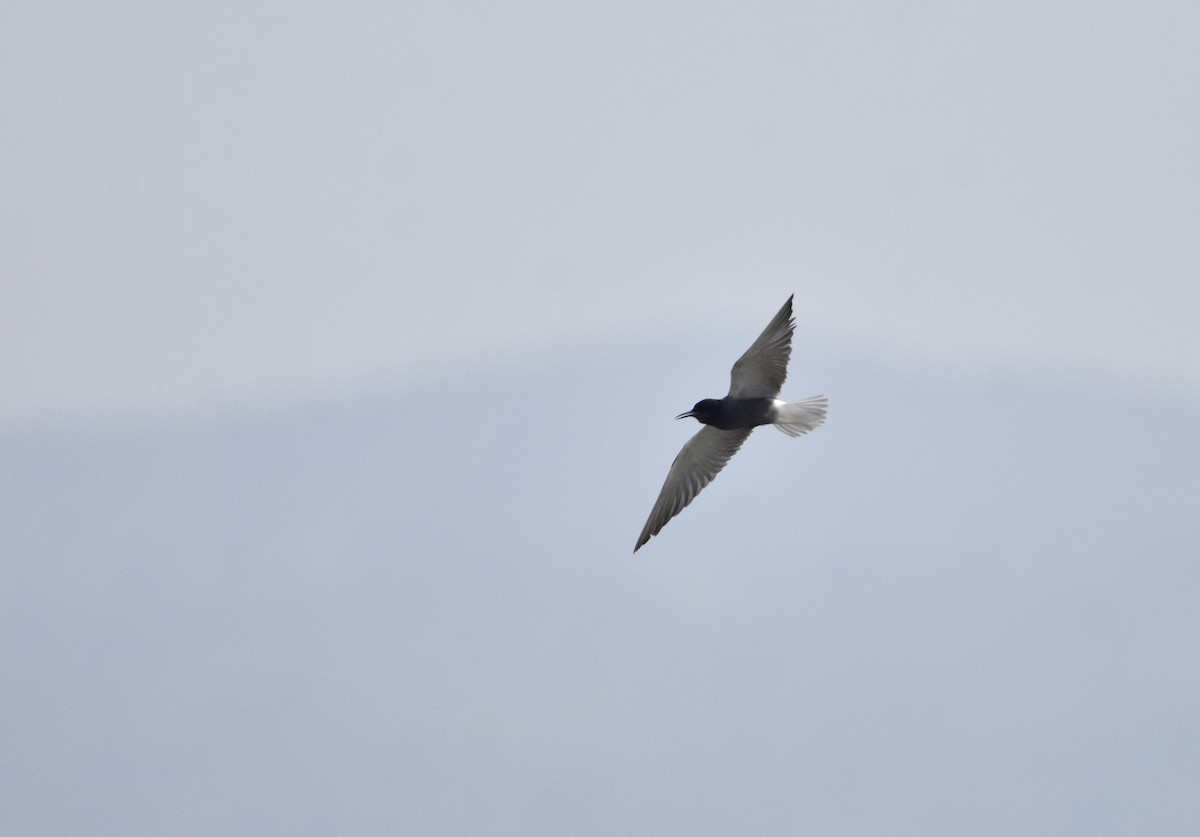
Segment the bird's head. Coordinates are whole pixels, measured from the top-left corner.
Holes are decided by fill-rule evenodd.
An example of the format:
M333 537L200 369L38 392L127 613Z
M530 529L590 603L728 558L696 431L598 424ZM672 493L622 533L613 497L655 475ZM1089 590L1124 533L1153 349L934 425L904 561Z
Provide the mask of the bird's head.
M696 403L692 409L677 416L676 420L688 417L692 417L705 424L710 423L709 419L714 418L719 412L721 408L721 401L717 399L705 399Z

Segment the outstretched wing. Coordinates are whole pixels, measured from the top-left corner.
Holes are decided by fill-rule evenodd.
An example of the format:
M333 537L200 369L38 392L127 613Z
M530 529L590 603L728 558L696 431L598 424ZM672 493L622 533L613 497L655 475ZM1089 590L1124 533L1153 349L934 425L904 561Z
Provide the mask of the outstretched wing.
M791 340L795 325L792 315L792 295L752 345L736 362L731 371L731 385L728 398L743 398L760 397L773 398L778 395L786 378L791 349Z
M719 472L750 435L751 429L722 430L706 425L686 443L674 461L648 519L635 546L634 553L664 527L666 523L690 503L695 497Z

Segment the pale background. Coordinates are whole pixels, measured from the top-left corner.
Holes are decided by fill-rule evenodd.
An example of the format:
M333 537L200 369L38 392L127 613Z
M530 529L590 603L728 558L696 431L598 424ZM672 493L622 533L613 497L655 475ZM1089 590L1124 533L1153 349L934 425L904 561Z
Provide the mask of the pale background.
M1193 3L540 4L536 3L118 3L7 3L0 16L0 833L14 835L797 835L1193 835L1200 820L1200 8ZM793 291L799 324L786 396L829 395L829 424L799 441L761 429L710 489L635 557L629 553L673 455L694 429L670 417L727 387L729 367Z

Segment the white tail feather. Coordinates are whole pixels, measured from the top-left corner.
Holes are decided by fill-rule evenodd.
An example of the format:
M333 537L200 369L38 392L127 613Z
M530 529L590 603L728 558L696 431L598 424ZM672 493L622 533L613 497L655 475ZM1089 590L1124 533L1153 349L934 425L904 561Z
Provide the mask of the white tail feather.
M828 402L825 396L819 395L799 401L791 402L775 401L774 406L773 424L783 433L795 437L802 435L819 427L825 420Z

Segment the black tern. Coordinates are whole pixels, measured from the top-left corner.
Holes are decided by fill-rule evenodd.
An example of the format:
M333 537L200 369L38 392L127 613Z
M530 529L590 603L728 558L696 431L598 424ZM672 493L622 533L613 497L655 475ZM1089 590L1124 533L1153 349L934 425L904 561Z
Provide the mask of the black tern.
M674 460L658 497L634 549L635 553L696 497L740 448L755 427L770 423L789 436L799 436L816 428L824 422L827 410L827 399L821 395L794 402L786 402L776 399L786 378L795 323L792 311L793 296L787 301L751 346L732 367L730 392L722 399L703 399L675 418L694 417L705 426L688 441Z

